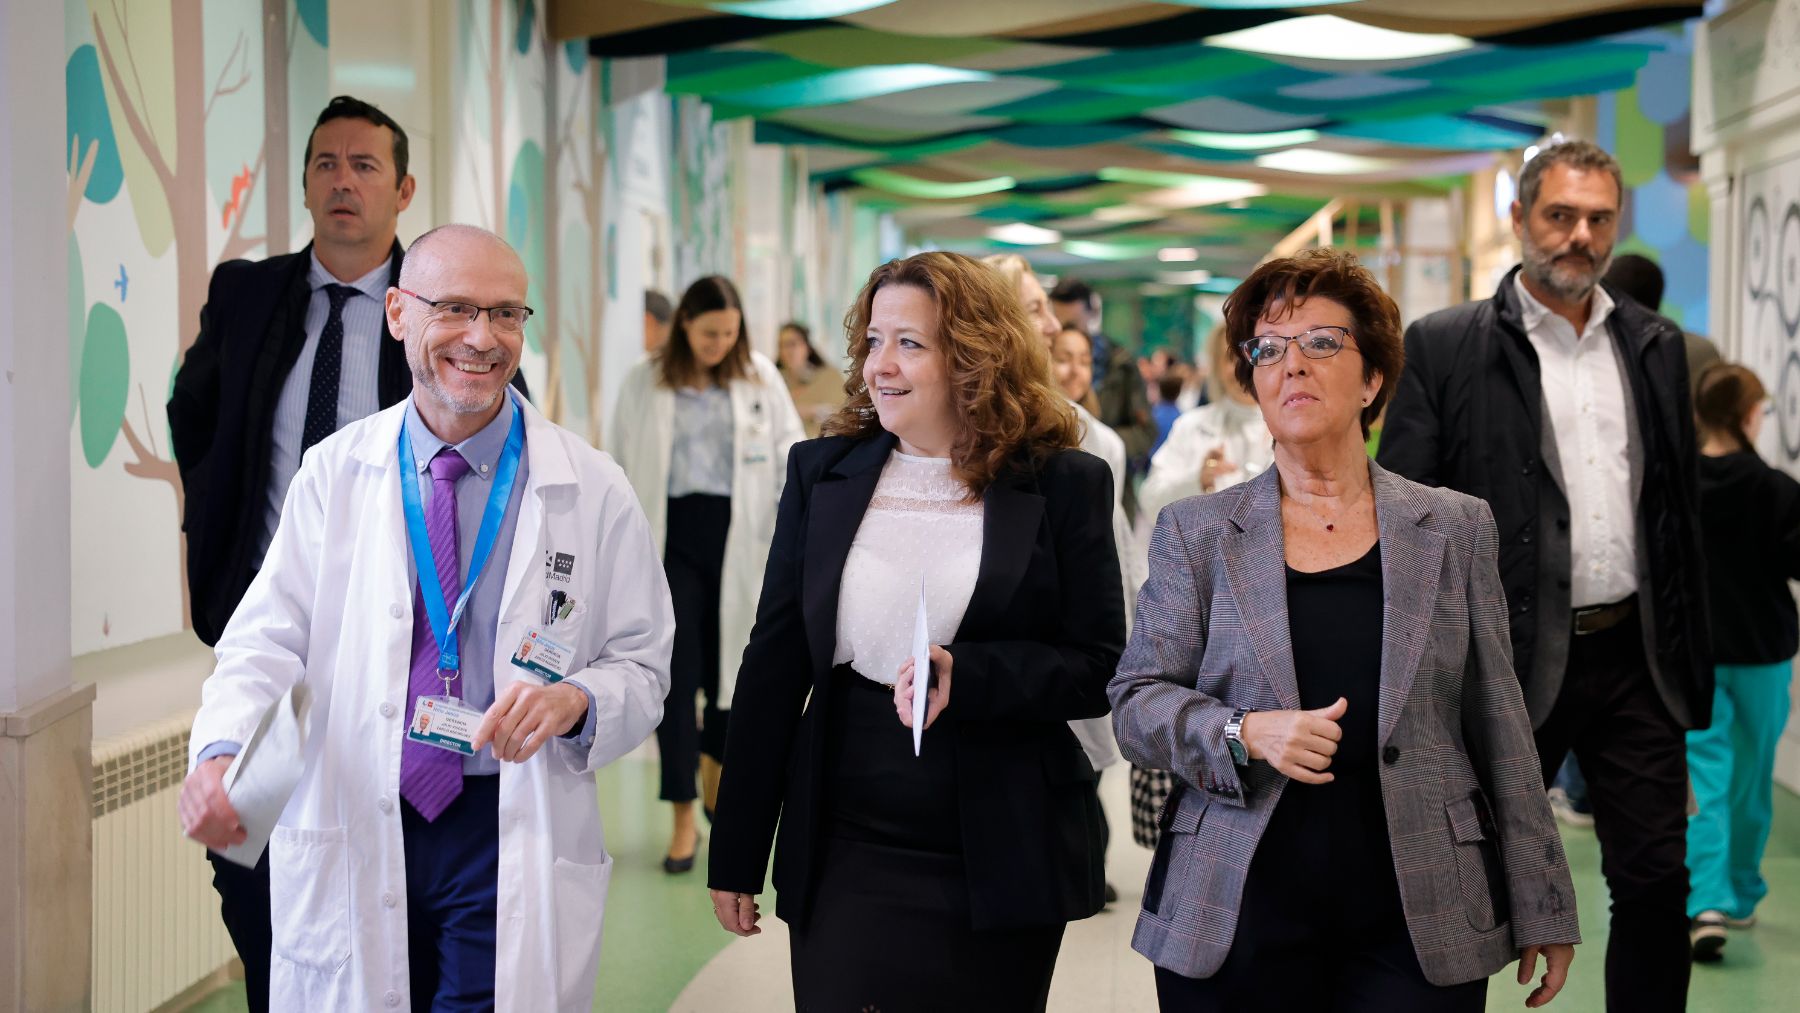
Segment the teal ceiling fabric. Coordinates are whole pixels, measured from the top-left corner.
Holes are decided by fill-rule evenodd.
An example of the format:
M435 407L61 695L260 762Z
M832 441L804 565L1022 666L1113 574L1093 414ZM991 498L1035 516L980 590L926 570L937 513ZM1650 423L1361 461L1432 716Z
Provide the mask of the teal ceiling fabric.
M1058 240L1023 249L1035 260L1071 259L1121 274L1152 272L1162 247L1200 249L1198 268L1239 276L1271 245L1334 197L1369 201L1442 192L1497 151L1524 147L1544 133L1544 102L1626 88L1675 38L1661 26L1700 14L1700 5L1596 0L1496 5L1489 0L1437 0L1427 5L1389 0L980 0L565 0L550 5L558 32L584 35L596 56L666 55L666 91L705 100L719 119L752 117L758 142L807 147L816 182L893 211L914 239L972 251L1012 247L987 232L1017 222L1052 230L1013 233Z

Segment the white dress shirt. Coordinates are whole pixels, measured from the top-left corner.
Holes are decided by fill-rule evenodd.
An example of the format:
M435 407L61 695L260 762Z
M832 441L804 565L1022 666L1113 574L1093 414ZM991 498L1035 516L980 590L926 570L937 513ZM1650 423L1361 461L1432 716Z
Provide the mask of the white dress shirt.
M1636 519L1629 459L1631 434L1625 398L1629 396L1606 322L1615 305L1605 291L1596 285L1586 329L1578 336L1572 324L1533 297L1519 278L1514 278L1527 335L1538 356L1545 422L1552 427L1570 512L1571 562L1571 604L1576 609L1616 602L1633 594L1638 586Z

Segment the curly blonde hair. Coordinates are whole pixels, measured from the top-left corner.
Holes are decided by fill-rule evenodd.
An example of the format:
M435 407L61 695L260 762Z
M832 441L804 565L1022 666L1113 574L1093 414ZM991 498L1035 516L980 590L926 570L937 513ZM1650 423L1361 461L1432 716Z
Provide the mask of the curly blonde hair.
M995 269L964 255L933 251L882 264L872 274L844 319L851 360L846 404L822 425L824 435L866 436L882 428L862 373L869 352L867 335L875 293L888 284L912 286L930 294L937 308L956 427L950 453L954 468L975 499L1021 454L1037 463L1055 451L1079 446L1079 423L1067 399L1049 381L1050 372L1043 343L1026 318L1015 291Z

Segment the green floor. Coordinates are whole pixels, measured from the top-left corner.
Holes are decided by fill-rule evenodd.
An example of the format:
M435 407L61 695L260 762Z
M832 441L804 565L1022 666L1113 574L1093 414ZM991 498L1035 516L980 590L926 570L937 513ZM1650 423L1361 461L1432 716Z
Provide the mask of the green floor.
M625 761L601 772L600 787L609 848L615 859L597 996L606 997L600 1007L610 1013L665 1011L689 980L732 939L714 922L701 871L678 877L667 876L659 867L668 832L667 809L656 802L655 764ZM1759 910L1759 926L1753 930L1733 933L1722 964L1695 967L1689 1009L1698 1013L1734 1013L1797 1008L1800 994L1800 796L1777 789L1774 831L1763 866L1772 891ZM1551 1008L1581 1013L1602 1009L1607 894L1599 873L1599 851L1591 832L1565 829L1564 838L1576 881L1586 943L1579 948L1569 987ZM1510 979L1510 972L1490 986L1489 1011L1520 1009L1527 991ZM236 1013L246 1009L240 985L214 995L195 1008L210 1013Z

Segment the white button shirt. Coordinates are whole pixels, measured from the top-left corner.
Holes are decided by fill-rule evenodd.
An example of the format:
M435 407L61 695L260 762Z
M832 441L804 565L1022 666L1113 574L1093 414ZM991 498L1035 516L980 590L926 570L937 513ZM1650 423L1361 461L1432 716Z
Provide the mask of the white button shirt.
M1578 336L1572 324L1533 297L1517 276L1513 282L1521 304L1527 337L1538 355L1545 421L1552 426L1570 511L1571 561L1571 604L1576 609L1616 602L1637 591L1636 515L1629 461L1629 418L1626 407L1627 388L1605 324L1615 305L1609 295L1596 285L1586 329Z

